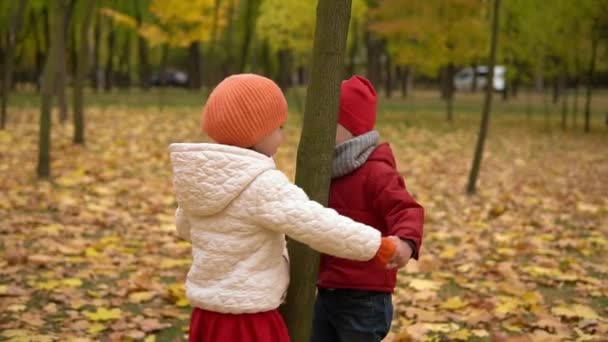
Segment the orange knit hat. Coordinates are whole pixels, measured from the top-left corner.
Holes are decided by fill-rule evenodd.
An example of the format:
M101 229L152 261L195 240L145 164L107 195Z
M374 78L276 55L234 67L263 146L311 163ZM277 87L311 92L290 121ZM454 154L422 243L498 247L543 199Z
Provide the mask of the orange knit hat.
M247 148L251 147L283 124L287 118L287 102L280 88L270 79L255 74L239 74L225 78L211 93L203 109L202 128L205 133L217 143Z

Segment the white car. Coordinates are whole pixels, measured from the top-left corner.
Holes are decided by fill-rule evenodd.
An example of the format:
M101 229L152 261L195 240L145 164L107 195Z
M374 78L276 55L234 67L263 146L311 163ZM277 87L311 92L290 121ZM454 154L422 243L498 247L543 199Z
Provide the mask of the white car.
M474 76L472 67L467 67L457 72L454 78L454 85L457 91L472 91L474 79L476 80L476 89L481 90L485 88L487 83L488 70L488 66L477 66L475 71L476 73L476 79ZM494 73L493 88L497 91L504 91L506 84L505 75L506 77L506 67L499 65L494 67Z

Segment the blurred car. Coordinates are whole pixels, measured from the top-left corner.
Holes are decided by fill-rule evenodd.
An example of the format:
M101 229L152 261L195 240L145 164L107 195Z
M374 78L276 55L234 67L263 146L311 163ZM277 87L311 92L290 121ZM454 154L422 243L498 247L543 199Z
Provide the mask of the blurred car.
M188 87L189 83L188 75L184 72L176 70L167 70L164 74L164 86L181 87ZM150 81L150 85L155 86L161 86L161 83L158 72L151 77Z
M476 89L483 89L486 87L489 68L486 66L477 66L475 70L471 67L464 68L457 72L454 78L454 85L457 91L469 91L473 90L473 84L476 83ZM493 87L495 91L504 91L506 86L506 67L498 65L494 67L494 74Z

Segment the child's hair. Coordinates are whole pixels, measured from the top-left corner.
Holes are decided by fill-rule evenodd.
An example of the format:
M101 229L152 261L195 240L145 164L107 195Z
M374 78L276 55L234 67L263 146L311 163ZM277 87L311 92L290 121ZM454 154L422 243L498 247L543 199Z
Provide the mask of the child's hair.
M356 75L347 80L342 82L340 97L340 107L338 119L338 123L344 127L355 136L361 135L371 131L374 129L376 118L376 107L377 105L376 92L371 82L363 77Z
M287 102L280 88L270 79L254 74L237 74L224 79L211 93L204 107L202 117L202 130L217 143L235 146L244 148L248 148L254 145L270 133L283 125L287 118Z

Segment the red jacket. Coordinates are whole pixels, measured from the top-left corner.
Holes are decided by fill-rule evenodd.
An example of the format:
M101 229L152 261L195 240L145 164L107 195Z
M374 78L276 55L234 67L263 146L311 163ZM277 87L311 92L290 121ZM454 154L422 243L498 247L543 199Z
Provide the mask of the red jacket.
M396 162L389 144L382 144L377 147L365 163L360 168L345 176L333 180L330 188L329 207L334 209L342 215L350 217L354 220L374 227L382 232L382 236L394 235L406 240L411 240L416 246L413 257L417 259L422 239L424 215L424 210L407 192L403 178L396 169ZM397 270L387 270L377 265L374 261L362 262L348 260L327 255L322 255L317 286L321 288L337 288L392 292L396 283Z

